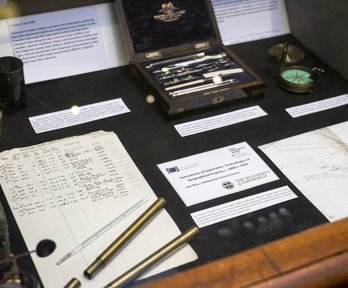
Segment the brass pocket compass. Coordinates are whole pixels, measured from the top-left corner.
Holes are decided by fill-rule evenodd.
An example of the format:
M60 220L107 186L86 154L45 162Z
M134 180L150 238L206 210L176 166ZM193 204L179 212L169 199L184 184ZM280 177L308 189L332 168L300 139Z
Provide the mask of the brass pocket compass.
M283 88L288 91L296 93L313 93L317 88L319 80L321 75L324 71L322 69L315 67L311 69L307 67L293 64L301 61L305 56L298 53L299 57L295 59L290 59L288 51L290 46L293 51L294 47L285 43L280 45L282 46L280 61L281 63L277 79L278 84Z

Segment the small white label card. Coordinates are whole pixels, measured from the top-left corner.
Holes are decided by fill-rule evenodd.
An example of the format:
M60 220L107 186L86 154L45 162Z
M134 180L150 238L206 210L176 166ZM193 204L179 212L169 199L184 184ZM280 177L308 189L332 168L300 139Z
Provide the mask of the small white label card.
M196 120L180 124L174 126L175 128L182 137L188 136L199 133L219 128L227 126L249 120L257 118L268 115L265 111L260 108L260 106L254 106L227 113L198 120Z
M97 120L114 116L130 112L130 111L124 103L122 99L118 97L118 99L109 100L93 104L83 106L79 106L75 105L68 109L60 111L54 112L32 117L29 118L30 123L37 134L45 132L90 122Z
M250 146L245 142L206 152L183 158L165 163L159 164L158 167L182 199L187 206L189 206L226 195L238 192L270 182L280 179L276 175Z
M200 228L214 224L259 210L281 203L287 201L297 198L297 195L287 186L279 188L247 197L227 203L206 209L190 214L199 228Z
M323 111L342 106L348 104L348 94L338 96L331 98L314 102L311 103L298 106L290 107L292 108L287 108L286 111L294 118L300 117L306 115Z

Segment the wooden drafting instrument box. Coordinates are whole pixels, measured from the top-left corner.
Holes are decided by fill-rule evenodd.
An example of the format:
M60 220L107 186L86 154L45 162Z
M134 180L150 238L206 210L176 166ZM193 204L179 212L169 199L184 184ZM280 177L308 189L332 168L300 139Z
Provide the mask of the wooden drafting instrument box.
M210 108L238 101L262 97L264 90L264 82L249 68L227 47L223 46L213 11L211 1L175 0L170 2L155 0L140 1L136 0L116 0L116 10L123 34L136 72L150 88L149 92L153 93L161 99L161 103L168 116L172 116L198 109Z

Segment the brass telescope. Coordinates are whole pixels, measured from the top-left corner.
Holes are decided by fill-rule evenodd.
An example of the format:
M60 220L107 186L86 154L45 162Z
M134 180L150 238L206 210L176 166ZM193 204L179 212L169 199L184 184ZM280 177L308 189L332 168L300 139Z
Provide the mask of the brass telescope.
M173 253L180 248L185 244L186 244L199 234L199 229L194 226L189 229L168 243L148 257L142 261L113 281L108 284L105 288L115 288L120 287L125 284L136 278L141 274L148 270L149 268L158 263L166 257Z
M108 246L84 272L85 277L91 279L112 260L129 241L137 234L138 234L147 223L156 216L166 203L165 199L159 197L150 207L129 226L117 239Z

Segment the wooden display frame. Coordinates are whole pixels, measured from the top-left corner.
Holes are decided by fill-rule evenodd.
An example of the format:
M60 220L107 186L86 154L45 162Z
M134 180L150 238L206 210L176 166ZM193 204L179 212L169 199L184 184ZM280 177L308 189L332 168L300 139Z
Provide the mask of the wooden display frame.
M260 288L285 288L304 287L308 288L329 287L348 287L348 218L339 221L322 225L302 232L246 251L169 277L140 287L145 288L158 288L162 287L171 288L199 288L239 287Z

